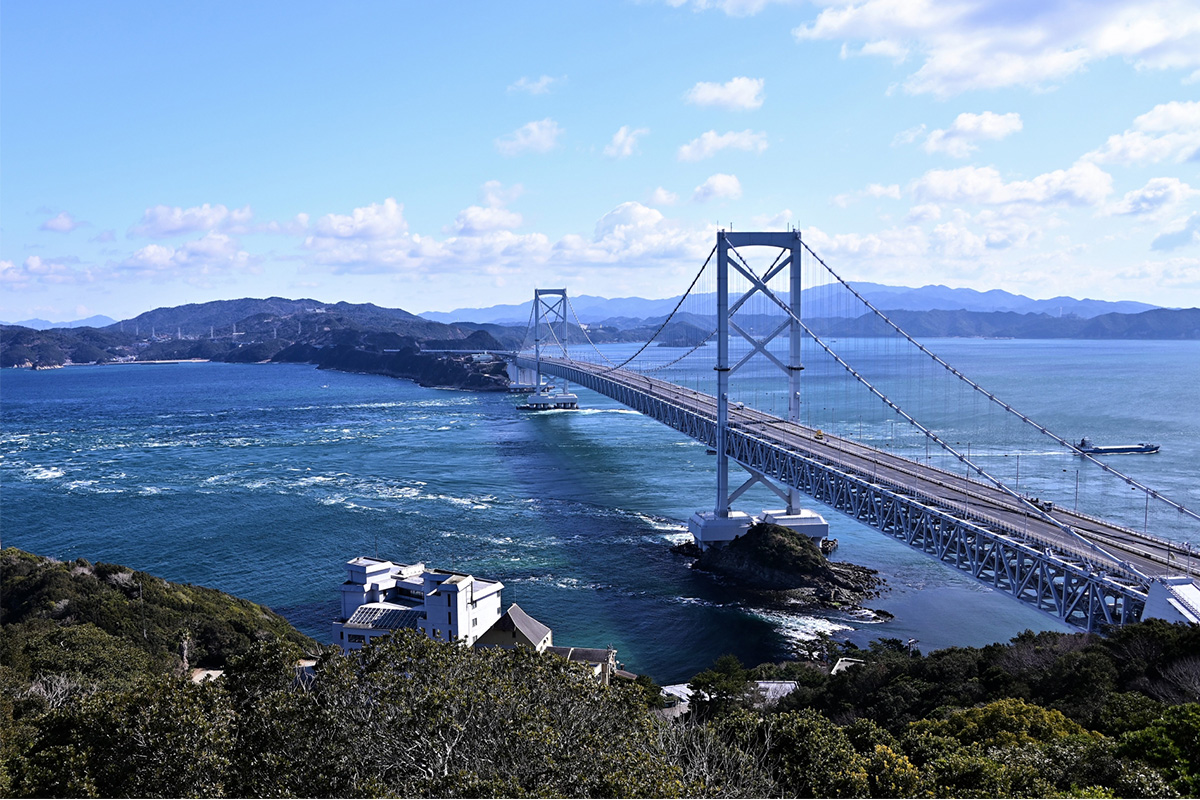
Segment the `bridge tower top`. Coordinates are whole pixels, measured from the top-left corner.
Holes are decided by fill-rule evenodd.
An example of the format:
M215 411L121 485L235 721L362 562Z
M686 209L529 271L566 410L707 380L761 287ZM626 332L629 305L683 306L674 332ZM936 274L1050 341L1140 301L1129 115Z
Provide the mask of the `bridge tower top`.
M729 489L729 467L726 442L729 419L729 384L731 376L760 353L788 377L789 421L800 421L800 376L803 369L801 351L803 332L800 319L802 278L801 235L798 230L782 232L735 232L722 230L717 233L717 439L717 502L714 510L717 517L724 518L730 514L730 503L749 487L743 486L731 495ZM759 337L736 324L731 318L749 299L760 292L787 313L787 320L768 334ZM737 252L737 247L770 247L783 251L773 265L759 276ZM731 365L729 341L731 330L750 344L750 350L738 363ZM750 289L731 301L729 294L731 267L749 281ZM790 336L787 364L767 349L770 342L785 332ZM771 287L771 282L787 270L787 302L783 301ZM790 489L787 498L787 513L795 513L800 502L798 489Z
M532 309L536 371L536 386L539 391L542 383L541 372L541 360L543 348L551 343L561 349L563 359L568 358L567 346L568 306L566 289L546 289L534 288L534 304Z

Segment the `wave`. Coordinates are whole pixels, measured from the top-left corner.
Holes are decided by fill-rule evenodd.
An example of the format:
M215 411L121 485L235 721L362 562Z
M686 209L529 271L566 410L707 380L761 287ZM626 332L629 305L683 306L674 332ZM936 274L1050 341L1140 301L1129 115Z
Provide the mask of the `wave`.
M40 465L36 465L25 470L26 477L33 480L49 480L63 477L65 474L64 470L58 467L48 467Z
M855 630L852 625L822 617L799 613L792 613L775 609L749 608L749 612L773 625L783 636L794 644L816 640L821 634L831 635L839 632Z

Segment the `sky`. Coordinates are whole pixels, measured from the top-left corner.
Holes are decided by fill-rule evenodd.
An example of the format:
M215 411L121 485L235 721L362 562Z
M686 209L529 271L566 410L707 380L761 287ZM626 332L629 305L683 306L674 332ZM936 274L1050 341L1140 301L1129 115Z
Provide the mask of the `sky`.
M572 295L667 297L683 293L720 230L798 230L811 247L847 279L910 286L933 284L1052 297L1134 300L1172 307L1200 307L1200 6L1193 0L656 0L596 2L226 2L182 3L3 0L0 6L0 320L129 317L158 306L266 296L372 303L417 312L528 301L535 287L566 288Z

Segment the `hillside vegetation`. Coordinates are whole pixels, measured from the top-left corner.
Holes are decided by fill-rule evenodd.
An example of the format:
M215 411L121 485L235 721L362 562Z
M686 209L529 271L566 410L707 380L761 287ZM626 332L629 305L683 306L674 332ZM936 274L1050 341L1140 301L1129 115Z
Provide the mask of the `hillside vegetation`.
M812 643L811 659L746 669L730 655L693 679L693 710L682 720L666 720L651 710L645 681L602 686L584 667L527 649L475 651L404 633L350 658L324 648L311 669L298 669L296 658L309 643L262 608L211 591L184 587L116 566L55 562L8 549L3 554L4 659L0 662L0 796L93 796L730 797L1195 796L1200 788L1200 629L1152 623L1127 627L1108 636L1027 633L1010 643L921 654L890 640L862 650L824 640ZM180 671L179 642L201 640L200 616L211 616L217 630L202 659L227 667L222 677L194 684ZM799 688L774 708L762 708L751 680L794 680ZM832 676L828 665L848 655L864 663Z

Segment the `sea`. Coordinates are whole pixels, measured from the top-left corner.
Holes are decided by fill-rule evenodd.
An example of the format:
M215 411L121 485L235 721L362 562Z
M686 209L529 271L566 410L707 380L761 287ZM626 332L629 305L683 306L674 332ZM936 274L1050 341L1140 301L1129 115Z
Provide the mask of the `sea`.
M0 378L0 537L5 545L56 558L119 563L175 581L212 587L267 605L317 640L329 643L346 561L363 554L501 579L505 597L553 629L555 644L616 648L625 667L666 684L685 681L727 652L750 664L798 657L819 633L863 646L878 638L911 640L923 650L1006 641L1025 630L1069 630L1056 621L814 501L841 545L834 558L876 568L888 584L868 605L891 612L892 620L845 611L816 613L757 601L670 551L686 537L687 516L715 501L715 460L703 446L600 395L578 388L581 410L533 413L516 410L519 396L423 388L405 380L280 364L175 363L80 366L48 371L4 370ZM926 344L1010 403L1055 429L1084 432L1098 442L1157 441L1163 452L1120 463L1189 507L1200 507L1200 342L1054 341L947 339ZM737 506L751 512L779 505L774 496L755 488Z

